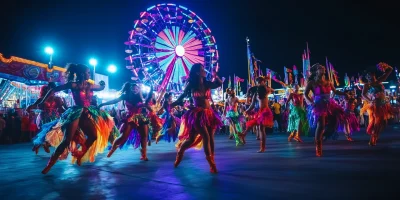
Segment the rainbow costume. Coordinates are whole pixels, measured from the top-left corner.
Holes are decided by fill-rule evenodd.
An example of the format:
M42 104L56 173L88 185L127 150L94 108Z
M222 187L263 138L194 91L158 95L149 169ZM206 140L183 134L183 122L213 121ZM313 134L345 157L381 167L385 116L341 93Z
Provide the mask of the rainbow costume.
M240 138L238 134L239 134L243 131L242 128L242 123L246 122L245 121L244 117L240 115L239 115L238 111L234 111L233 107L232 106L228 106L227 109L228 110L226 114L226 121L228 122L231 134L232 132L233 134L236 142L236 146L241 145L243 145L243 141Z
M161 139L165 140L167 142L171 142L171 141L175 142L178 137L178 134L180 129L181 119L180 119L176 117L171 113L171 110L168 105L168 108L164 109L166 110L161 117L164 121L164 123L162 127L161 132L157 137L156 141L158 142Z
M206 127L213 130L219 128L223 126L223 124L220 118L216 112L211 108L193 107L184 114L181 119L181 123L179 132L178 137L179 140L175 146L179 149L185 140L188 140L191 134L196 130L195 127ZM195 139L190 148L201 149L203 145L202 138L200 134L198 134ZM205 96L200 96L200 93L194 92L192 95L193 98L200 98L211 99L211 93L210 89L206 89Z
M354 109L355 111L357 101L353 98L350 98L347 103L346 108L344 115L344 121L339 128L340 131L345 133L347 140L352 141L353 141L351 137L352 133L360 130L360 125L358 120L355 114Z
M289 116L288 119L288 126L287 131L290 133L296 132L300 132L306 135L308 135L309 128L310 128L308 123L306 110L305 109L301 104L303 102L299 102L302 100L300 94L297 94L293 93L293 102L290 106Z
M92 90L87 94L83 91L74 91L73 89L72 94L77 105L70 108L62 114L60 118L58 119L43 125L41 132L39 132L36 138L33 142L35 144L41 144L45 141L54 147L58 147L64 138L64 134L63 130L70 126L71 123L82 117L90 120L84 123L92 123L95 128L97 139L82 157L81 162L95 162L95 156L99 153L103 153L109 143L110 138L114 138L120 134L115 127L113 118L109 114L104 111L100 111L97 107L89 105L93 95ZM62 160L67 158L69 151L73 154L77 154L81 151L86 139L85 135L79 127L68 149L67 147L58 159ZM77 158L73 157L72 162L74 163Z

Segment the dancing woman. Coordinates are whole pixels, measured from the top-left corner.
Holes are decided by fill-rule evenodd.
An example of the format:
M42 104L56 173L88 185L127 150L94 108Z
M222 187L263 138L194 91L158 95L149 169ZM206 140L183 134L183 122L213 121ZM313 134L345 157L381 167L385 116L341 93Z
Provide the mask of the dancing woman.
M303 104L304 96L304 95L300 93L299 86L300 85L295 85L294 89L295 89L293 93L290 94L285 106L289 111L288 123L288 127L287 131L291 134L288 138L289 143L292 139L293 139L298 142L302 142L301 137L300 139L300 134L305 133L306 135L309 130L309 125L308 123L306 111ZM288 105L291 100L293 102L292 103L289 110L289 105Z
M38 154L39 147L43 145L45 152L50 153L49 146L54 146L60 142L55 143L54 139L58 137L53 135L47 134L52 127L53 126L42 126L45 124L58 119L65 110L63 100L59 97L55 96L54 93L50 94L50 95L40 108L38 107L39 103L41 103L43 99L50 89L54 89L56 86L54 82L50 82L49 84L42 87L40 93L38 100L33 104L28 107L27 110L29 112L33 109L41 109L41 113L37 116L36 123L39 129L41 130L33 140L34 148L31 150Z
M246 130L241 135L243 142L248 131L255 126L259 125L260 137L260 150L257 152L260 153L265 152L266 144L266 128L272 128L274 124L273 121L273 115L271 110L268 105L269 105L269 101L268 96L270 94L274 91L272 88L268 87L264 84L260 84L257 88L257 93L253 94L251 106L244 112L248 114L253 110L257 101L260 107L258 112L255 114L254 119L249 120L246 124ZM265 79L262 77L258 77L256 82L265 83Z
M380 63L377 65L377 69L385 73L381 76L376 79L375 69L370 69L366 71L364 76L368 82L364 86L362 94L363 98L368 102L366 106L369 117L369 123L367 129L367 133L371 136L369 144L371 146L375 146L379 136L387 124L388 119L392 116L392 110L389 103L386 99L384 88L382 82L386 80L389 76L393 69L392 67L385 63Z
M192 108L183 115L179 137L179 141L176 146L178 150L174 166L177 167L182 160L185 150L196 146L201 148L201 141L204 146L204 153L209 164L211 173L217 173L217 170L214 158L214 134L217 128L222 126L222 123L217 114L212 109L210 105L211 93L211 89L216 89L222 85L222 80L217 75L215 70L212 71L212 75L214 82L206 81L206 73L202 64L197 63L192 66L189 74L188 83L184 90L184 92L176 101L171 104L171 108L181 103L182 103L184 98L191 95L194 105Z
M77 164L81 165L82 161L87 161L94 162L95 158L94 158L98 153L102 153L107 146L110 133L111 133L114 127L114 121L110 116L99 112L97 108L93 106L90 106L93 94L93 91L100 91L104 89L105 85L104 81L100 81L100 85L95 85L89 81L90 74L90 70L87 66L79 64L70 64L67 66L66 75L67 83L56 87L50 90L39 105L40 108L55 92L66 90L71 90L75 105L63 113L56 125L51 128L50 132L54 131L63 133L63 139L56 149L42 173L46 174L56 162L64 151L70 146L72 155L77 159ZM78 141L80 148L78 149L74 141Z
M354 141L352 138L352 133L360 130L360 126L359 122L355 113L355 110L357 106L357 99L355 99L355 92L353 91L346 91L346 93L350 96L347 98L345 98L345 115L344 123L340 126L341 131L345 133L346 139L349 141Z
M120 128L121 135L114 142L107 156L110 157L115 151L118 147L123 148L127 148L131 143L135 149L141 146L141 160L148 161L147 154L147 149L149 125L150 121L148 117L142 113L142 108L147 108L151 113L152 111L149 105L144 103L143 99L139 85L126 82L123 86L121 91L122 95L115 99L105 103L100 104L99 107L107 105L115 104L121 101L123 101L128 111L127 116Z
M227 88L226 92L228 96L227 100L226 101L224 111L224 115L226 119L229 123L229 129L231 133L232 131L236 142L236 146L241 145L243 145L243 142L239 136L239 135L242 131L242 124L241 124L244 120L242 116L239 115L238 110L239 99L235 96L235 91L230 88Z
M165 141L170 142L172 141L175 142L178 136L181 120L178 118L174 116L173 111L171 106L172 102L172 93L166 93L164 96L164 101L163 106L164 112L161 117L164 121L161 132L156 138L156 144L158 143L160 139L164 139Z
M330 94L331 90L335 95L347 95L344 93L336 90L332 83L325 79L325 75L326 71L325 67L317 63L312 66L310 70L311 74L308 80L305 90L305 98L308 103L312 106L312 113L317 124L317 127L315 132L316 154L318 157L322 156L322 142L323 136L325 129L326 123L326 119L328 115L339 117L338 112L340 114L338 105L331 99ZM309 95L312 90L315 99L311 99Z

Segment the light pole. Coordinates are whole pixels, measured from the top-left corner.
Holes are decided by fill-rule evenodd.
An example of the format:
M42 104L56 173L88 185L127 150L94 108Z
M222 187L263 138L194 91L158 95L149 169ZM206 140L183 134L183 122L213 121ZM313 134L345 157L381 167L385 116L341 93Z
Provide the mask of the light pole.
M95 73L97 62L97 60L93 58L92 57L89 61L89 64L93 66L93 78L92 76L94 82L95 80Z
M52 56L54 52L54 51L52 47L46 47L45 49L45 53L49 55L50 55L49 67L51 70L52 66Z

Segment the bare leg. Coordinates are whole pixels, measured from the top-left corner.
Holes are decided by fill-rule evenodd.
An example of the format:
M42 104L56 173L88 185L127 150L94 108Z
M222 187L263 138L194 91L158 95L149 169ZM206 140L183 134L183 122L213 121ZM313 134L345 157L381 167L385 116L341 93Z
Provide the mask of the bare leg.
M82 150L78 155L74 155L77 159L77 163L80 167L81 163L81 159L87 152L93 144L97 139L97 131L94 124L91 121L88 117L89 116L84 116L80 121L79 126L80 128L87 137L87 138L83 147L82 145Z
M177 153L176 160L174 164L174 167L177 167L182 160L183 158L184 153L193 143L194 142L197 135L197 133L192 130L192 131L189 135L189 139L185 140L182 144Z
M141 137L141 158L139 159L146 161L148 161L147 155L147 151L148 135L148 125L141 125L138 127L138 131Z
M110 157L119 146L125 143L129 136L131 131L133 128L133 126L128 123L123 123L120 129L120 132L122 132L122 136L121 134L114 142L112 148L108 154L107 157Z
M76 132L76 131L78 128L79 123L79 119L76 119L76 120L70 123L64 132L64 136L63 140L57 148L51 157L47 165L43 171L41 172L44 174L48 173L53 165L54 165L59 157L69 145Z
M315 134L316 150L316 156L320 157L321 155L322 157L322 139L325 128L325 116L319 116L317 120L317 126Z
M266 144L266 134L265 130L266 128L262 125L260 125L260 150L259 149L258 153L262 153L265 152Z

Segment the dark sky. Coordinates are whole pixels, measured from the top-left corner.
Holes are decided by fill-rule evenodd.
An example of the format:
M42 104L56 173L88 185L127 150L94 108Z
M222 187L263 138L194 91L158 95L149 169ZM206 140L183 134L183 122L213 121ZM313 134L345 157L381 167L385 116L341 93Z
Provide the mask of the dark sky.
M123 81L128 80L130 72L125 69L124 41L128 39L128 31L132 29L134 20L139 19L139 13L158 3L175 3L180 4L192 10L202 18L211 30L216 39L220 53L221 76L235 73L243 78L247 76L246 44L245 37L249 35L252 50L256 57L263 61L262 68L270 67L282 74L284 65L290 67L294 64L301 68L301 54L308 40L311 52L311 63L325 63L326 55L343 78L344 73L354 74L381 61L385 61L394 66L400 65L400 22L394 1L382 1L351 3L347 1L271 1L267 0L253 1L249 0L241 1L182 0L169 2L149 0L110 1L100 0L94 1L84 0L22 1L14 0L2 5L1 22L0 52L8 56L13 55L42 62L49 61L43 51L45 46L50 45L55 48L54 63L62 66L69 62L88 64L89 57L96 57L99 61L98 72L106 72L106 66L112 62L118 66L119 73L110 76L111 87L119 88Z

